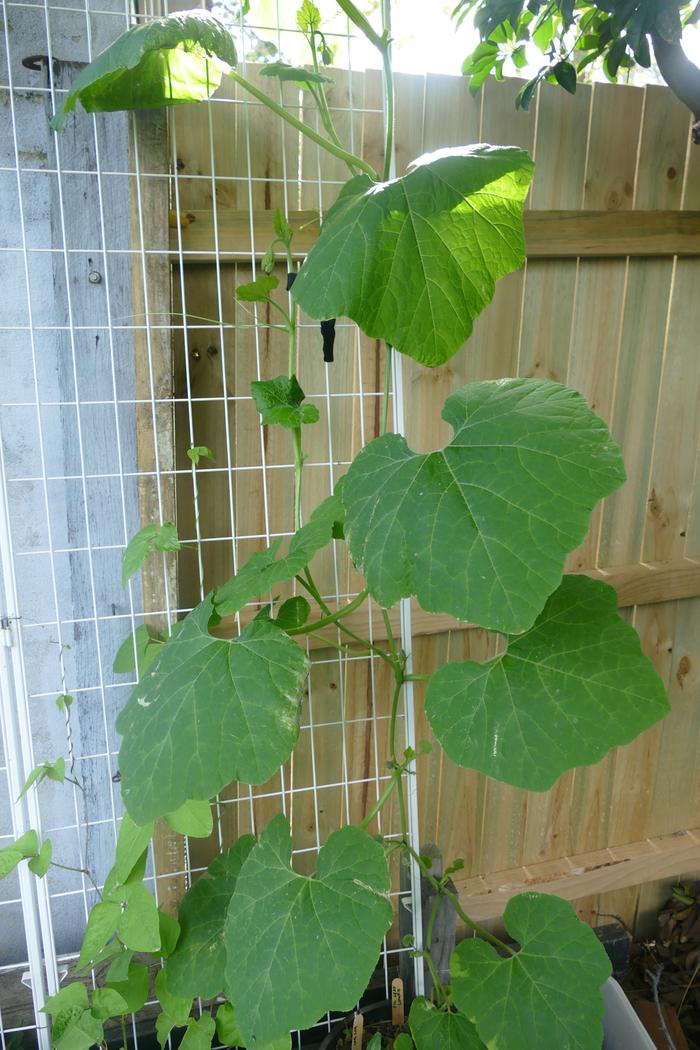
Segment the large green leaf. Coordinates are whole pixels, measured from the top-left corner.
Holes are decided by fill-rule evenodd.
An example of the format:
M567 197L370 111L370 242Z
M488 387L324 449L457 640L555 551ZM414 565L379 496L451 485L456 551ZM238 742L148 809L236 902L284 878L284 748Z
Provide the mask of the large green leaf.
M612 747L625 744L665 715L669 708L664 688L651 663L642 652L636 631L618 616L616 592L606 584L581 576L566 576L529 632L509 639L507 652L487 662L447 663L430 678L425 707L432 729L449 757L461 766L479 770L496 779L529 790L547 790L565 770L596 762Z
M507 932L520 944L520 952L509 957L500 956L492 946L475 938L461 941L451 958L452 992L454 1003L476 1026L479 1036L488 1047L501 1047L505 1050L530 1050L534 1047L555 1047L559 1050L601 1050L603 1004L600 987L610 974L611 966L604 949L592 929L579 920L568 903L554 896L526 893L513 898L505 908L504 921Z
M469 384L447 399L442 416L455 430L453 439L443 450L422 455L412 453L404 438L390 433L371 442L359 453L346 475L342 492L346 510L345 535L354 561L363 571L371 592L385 608L414 593L425 611L448 613L493 630L517 633L528 629L561 579L565 557L583 539L594 503L617 488L625 476L620 454L603 421L592 412L580 394L547 380L510 379Z
M388 896L390 881L382 845L357 827L347 826L331 834L320 852L314 877L298 876L291 868L291 835L287 819L280 814L261 832L259 841L243 864L229 908L225 928L227 959L225 977L227 993L235 1004L237 1021L247 1046L265 1046L293 1029L310 1027L326 1010L348 1011L362 994L377 959L382 939L391 923L393 912Z
M179 911L181 930L179 941L167 964L168 986L175 995L210 999L219 994L223 987L223 975L225 963L224 924L229 903L236 885L241 866L255 844L255 836L243 834L234 846L221 854L209 865L208 873L197 880L183 898Z
M475 1026L462 1014L438 1009L425 998L417 997L412 1002L408 1020L416 1050L486 1050L477 1033Z
M269 619L256 618L233 642L212 637L207 629L214 610L210 595L186 617L178 631L162 648L117 718L117 728L123 737L119 760L122 794L126 806L135 823L143 823L176 810L190 799L208 799L233 780L262 784L290 755L298 735L299 699L309 663L300 647Z
M474 320L492 298L496 280L521 266L525 260L522 209L534 166L525 152L517 148L481 146L442 150L421 157L403 177L377 185L366 175L356 176L346 184L324 220L322 231L296 279L291 293L310 317L322 319L343 315L352 318L367 335L386 340L424 365L437 366L453 355L470 334Z
M153 108L206 99L211 96L219 85L223 74L236 64L237 57L232 37L221 22L204 10L195 9L152 19L127 31L88 65L78 76L64 102L51 121L53 128L60 130L67 114L74 110L78 99L87 112Z
M314 555L331 541L336 524L343 521L344 513L340 495L343 484L339 484L333 494L325 499L315 510L307 523L290 538L286 554L281 557L277 556L284 539L278 539L265 550L252 555L239 572L214 592L214 601L217 614L222 617L234 614L255 596L265 593L277 583L292 578L308 564Z

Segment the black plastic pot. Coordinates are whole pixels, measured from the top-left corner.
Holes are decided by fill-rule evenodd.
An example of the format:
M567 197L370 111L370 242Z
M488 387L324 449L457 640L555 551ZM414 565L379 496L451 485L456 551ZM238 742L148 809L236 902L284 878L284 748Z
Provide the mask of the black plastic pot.
M336 1043L347 1029L352 1029L354 1018L354 1013L334 1023L330 1031L319 1045L318 1050L336 1050ZM366 1026L379 1021L386 1021L391 1019L391 1005L388 999L362 1008L358 1012L363 1015Z

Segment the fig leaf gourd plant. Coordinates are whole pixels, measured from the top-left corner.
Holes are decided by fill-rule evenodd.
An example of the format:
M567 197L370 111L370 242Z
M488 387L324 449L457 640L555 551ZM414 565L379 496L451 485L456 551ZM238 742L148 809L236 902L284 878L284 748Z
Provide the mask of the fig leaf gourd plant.
M113 868L90 915L77 968L108 966L95 993L70 983L48 1002L55 1047L80 1050L102 1041L103 1020L140 1009L149 993L147 958L165 960L155 984L161 1047L173 1028L185 1028L184 1050L206 1050L212 1040L262 1050L288 1048L291 1030L311 1026L325 1011L350 1011L364 991L393 918L388 856L396 850L433 885L435 905L447 897L473 935L454 951L449 984L440 978L431 958L432 912L426 942L413 945L434 978L432 995L412 1003L408 1023L416 1050L517 1050L538 1045L573 1050L599 1050L602 1040L600 987L611 970L599 941L566 902L531 892L511 900L504 918L508 943L472 921L448 879L435 877L409 837L404 784L421 756L397 744L397 718L405 683L414 677L387 624L387 646L356 635L346 618L371 597L385 610L412 595L427 612L445 612L507 637L504 652L486 663L449 663L429 677L425 703L434 735L454 762L527 790L546 790L565 770L594 762L662 718L669 704L632 628L618 617L615 592L599 581L563 575L565 558L582 540L594 506L625 480L619 448L579 394L548 380L514 379L469 384L448 397L442 414L455 433L444 449L419 455L387 427L390 368L387 372L382 433L362 449L333 493L302 523L303 434L318 418L297 375L297 308L320 321L347 314L371 337L386 340L389 365L394 348L431 367L457 353L501 277L524 263L522 207L534 166L519 148L482 145L442 151L419 159L404 176L388 178L393 136L393 89L387 0L379 33L350 0L337 4L381 53L386 90L386 163L381 174L342 145L333 126L320 67L329 56L314 4L304 0L298 21L309 42L311 71L269 69L312 93L325 134L315 130L275 103L237 71L235 48L223 25L199 10L133 28L82 72L54 120L57 128L78 101L89 111L163 105L211 96L224 74L349 167L350 176L283 303L272 269L278 252L293 272L290 224L278 213L262 276L238 289L241 300L272 305L289 338L289 374L256 381L251 392L264 423L289 430L294 458L294 533L252 556L230 580L222 580L166 637L142 628L117 653L118 670L137 670L140 679L118 719L123 816ZM290 757L298 736L303 684L310 667L301 642L328 625L335 625L356 651L386 662L394 678L384 789L357 826L339 827L322 845L313 877L294 872L290 824L282 813L225 849L186 893L177 920L161 912L143 881L148 845L159 817L184 834L207 836L211 830L210 799L233 780L262 784ZM367 587L340 608L330 606L314 581L311 560L332 541L344 542ZM282 603L275 598L231 640L213 636L211 628L291 579L299 592ZM147 526L125 550L125 583L153 548L179 549L174 526ZM392 797L398 801L401 835L387 839L369 834L376 816ZM36 835L0 852L0 872L40 853ZM192 445L192 469L211 449ZM190 1015L197 999L214 1004L197 1018Z

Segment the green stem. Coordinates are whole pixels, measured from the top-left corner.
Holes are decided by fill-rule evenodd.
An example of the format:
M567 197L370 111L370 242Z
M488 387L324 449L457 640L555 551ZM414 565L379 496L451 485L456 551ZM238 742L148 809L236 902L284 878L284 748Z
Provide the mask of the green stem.
M390 177L393 157L394 141L395 106L394 84L391 55L390 32L391 0L382 0L382 22L383 30L382 45L380 49L382 55L385 102L385 149L383 175L383 180L387 181Z
M376 32L367 19L355 5L351 0L336 0L338 5L350 20L366 37L377 49L382 50L383 46L383 38Z
M387 640L389 645L389 649L392 656L395 660L397 657L397 651L392 629L389 615L386 609L381 608L381 612L387 635ZM406 681L405 676L401 680Z
M294 516L295 530L301 529L301 496L302 484L303 462L301 425L293 428L292 432L294 452Z
M123 1046L124 1050L127 1050L128 1045L127 1036L126 1020L125 1015L121 1015L120 1017Z
M392 357L393 349L390 343L386 343L385 375L384 382L382 410L382 420L381 435L387 434L388 426L388 418L389 398L391 389L392 367Z
M391 655L350 629L340 621L337 625L340 630L351 638L357 643L387 662L393 669L395 665ZM332 615L332 611L320 594L307 567L304 571L306 579L298 575L295 578L308 592L312 596L324 613Z
M438 1007L446 998L446 991L434 965L431 952L435 924L439 910L442 892L438 891L434 896L429 917L424 948L426 961L432 977Z
M326 98L324 83L319 83L316 90L310 83L309 88L315 100L324 126L332 142L342 149L343 145L337 134ZM314 71L318 74L320 73L315 41L315 37L312 32L309 42L312 54ZM356 167L346 162L352 176L356 175Z
M405 681L411 681L416 682L429 681L432 676L428 674L418 674L410 673L405 676Z
M390 720L390 729L389 733L390 739L390 756L393 763L397 764L395 735L399 704L404 680L402 672L397 672L395 676L395 686L392 701ZM402 825L402 832L406 831Z
M446 998L445 990L436 968L429 949L424 949L421 956L426 962L432 978L435 995L437 1000L436 1004L439 1008L441 1004Z
M366 599L368 595L366 588L342 608L322 618L307 626L290 629L287 633L291 635L307 634L339 621L361 605Z
M228 75L255 98L304 135L323 148L349 165L354 165L369 175L375 182L378 178L376 171L365 161L325 138L314 130L311 126L298 119L277 103L236 70L231 68Z
M366 830L374 818L384 806L391 796L396 786L397 779L395 773L371 809L359 825L362 830Z

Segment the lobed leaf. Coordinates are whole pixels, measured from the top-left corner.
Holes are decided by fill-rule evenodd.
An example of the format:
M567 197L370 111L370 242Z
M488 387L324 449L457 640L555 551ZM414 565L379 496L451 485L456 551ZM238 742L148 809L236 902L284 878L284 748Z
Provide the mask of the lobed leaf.
M281 813L266 826L241 868L228 911L225 927L227 958L225 974L226 991L235 1004L237 1021L246 1045L263 1046L286 1035L291 1029L311 1026L326 1010L348 1011L358 1000L376 963L383 936L392 922L393 911L389 898L390 880L382 844L352 825L332 833L320 851L314 877L298 876L291 867L291 834L287 820Z
M52 127L61 130L67 114L73 111L78 100L87 112L154 108L209 98L220 84L222 75L235 66L237 58L233 39L222 23L206 11L195 9L152 19L130 29L99 55L79 74L65 100L51 121Z
M569 1050L600 1050L603 1037L602 1027L603 1003L599 988L611 973L611 965L602 945L591 928L581 921L567 902L549 895L525 893L511 899L505 908L504 923L507 931L521 946L517 953L505 958L483 940L473 938L462 941L453 953L451 961L452 997L457 1008L475 1024L479 1037L488 1047L507 1046L509 1050L530 1050L534 1047L565 1047Z
M280 376L273 379L261 381L252 381L251 386L251 393L264 425L278 424L286 428L293 429L305 424L316 423L320 418L318 408L313 405L304 403L305 395L295 376Z
M324 220L322 230L294 282L292 294L307 315L320 320L343 315L352 318L368 336L383 339L424 365L437 366L450 358L470 335L474 319L492 299L496 280L521 266L525 259L522 210L533 168L527 153L517 148L481 146L442 150L419 158L404 177L376 185L366 174L354 177L345 185Z
M269 619L255 619L233 642L212 637L207 630L215 609L210 595L186 617L179 629L162 648L117 719L117 728L123 737L119 760L123 801L134 822L145 822L174 811L190 799L208 799L233 780L262 784L290 755L298 735L299 699L308 666L303 650Z
M446 400L442 416L455 429L452 441L443 450L421 455L411 451L404 438L390 433L371 442L357 456L344 479L342 494L346 511L345 534L353 560L363 572L372 595L386 608L414 593L425 611L447 613L496 631L519 633L529 628L562 578L565 557L584 538L593 506L625 480L620 452L605 426L578 393L548 380L509 379L469 384Z
M459 765L475 769L501 781L528 790L546 791L565 770L599 761L613 747L627 743L665 715L670 708L662 682L641 649L637 632L618 616L616 592L609 586L584 576L566 576L529 632L508 639L508 651L485 663L470 662L446 664L431 677L425 701L426 714L436 736L448 756Z
M167 964L168 984L172 991L179 996L213 998L222 991L225 960L224 925L227 911L242 865L255 844L255 836L243 834L235 845L221 854L210 864L206 874L197 880L184 896L179 909L181 932L179 941ZM228 1014L224 1012L221 1019L222 1025Z

